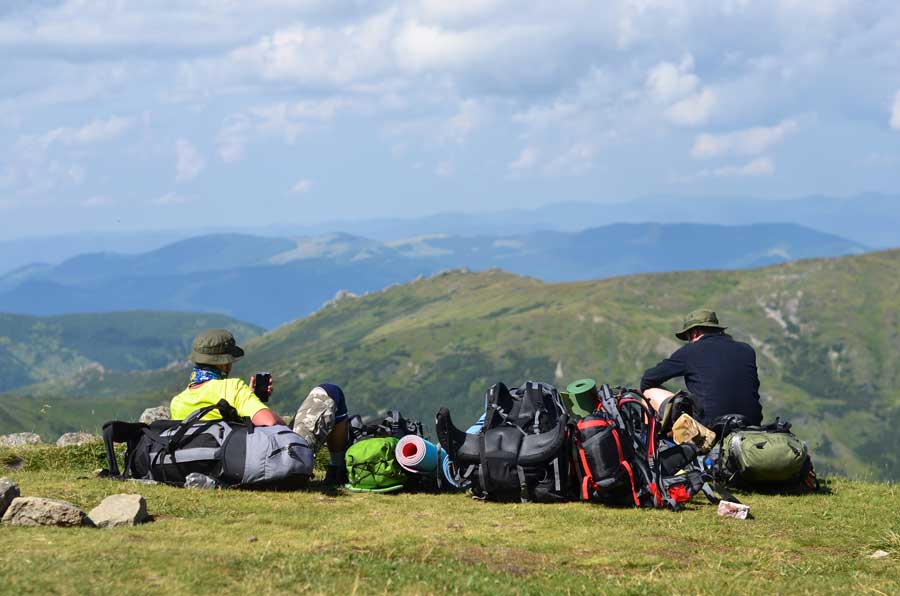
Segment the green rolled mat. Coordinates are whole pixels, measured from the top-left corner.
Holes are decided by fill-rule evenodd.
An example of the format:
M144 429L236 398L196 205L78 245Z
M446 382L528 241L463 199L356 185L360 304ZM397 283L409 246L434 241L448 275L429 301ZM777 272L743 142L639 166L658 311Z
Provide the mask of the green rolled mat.
M570 383L567 387L567 391L563 394L563 398L567 406L572 414L581 417L587 416L595 411L598 400L598 393L596 381L592 379L581 379Z

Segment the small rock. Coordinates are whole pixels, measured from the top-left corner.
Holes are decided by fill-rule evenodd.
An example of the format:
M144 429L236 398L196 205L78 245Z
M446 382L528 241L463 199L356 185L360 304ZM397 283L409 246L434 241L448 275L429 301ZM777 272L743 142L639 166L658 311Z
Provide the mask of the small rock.
M718 506L718 515L738 519L747 519L750 513L750 507L747 505L726 501L722 500Z
M248 542L253 543L257 542L258 540L259 539L255 536L252 536L248 537Z
M71 432L62 434L56 442L57 446L61 447L86 444L87 443L98 442L102 440L99 436L84 432Z
M34 433L24 432L5 435L0 435L0 447L19 447L27 445L34 445L42 443L41 437Z
M67 502L37 497L19 497L14 499L2 518L3 523L21 526L52 526L71 527L85 525L91 525L90 521L82 510Z
M170 420L170 410L168 406L160 406L146 409L141 415L139 419L140 423L149 424L158 420Z
M14 499L20 496L20 492L18 486L7 478L0 478L0 519L2 517Z
M889 553L883 550L877 550L867 557L873 559L878 559L885 558L889 556Z
M138 494L118 494L106 497L98 506L91 510L88 516L95 526L103 528L108 528L122 526L131 526L146 522L149 518L144 497Z

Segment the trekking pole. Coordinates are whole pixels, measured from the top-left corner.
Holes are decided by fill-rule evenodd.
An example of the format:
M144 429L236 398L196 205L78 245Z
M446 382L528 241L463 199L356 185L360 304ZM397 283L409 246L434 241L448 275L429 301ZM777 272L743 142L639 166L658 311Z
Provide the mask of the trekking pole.
M610 417L614 419L620 429L625 429L626 427L618 408L616 401L608 384L603 384L600 391L601 401L602 407Z

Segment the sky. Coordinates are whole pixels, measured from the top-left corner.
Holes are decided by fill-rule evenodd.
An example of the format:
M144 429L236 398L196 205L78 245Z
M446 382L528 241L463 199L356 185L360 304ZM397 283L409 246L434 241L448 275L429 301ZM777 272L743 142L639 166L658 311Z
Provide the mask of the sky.
M810 195L847 196L864 192L895 193L900 186L900 2L889 1L795 0L580 0L240 1L218 0L183 2L0 0L0 219L0 238L97 230L179 229L317 222L329 220L534 207L559 201L624 201L644 197L688 200L751 197L778 199Z

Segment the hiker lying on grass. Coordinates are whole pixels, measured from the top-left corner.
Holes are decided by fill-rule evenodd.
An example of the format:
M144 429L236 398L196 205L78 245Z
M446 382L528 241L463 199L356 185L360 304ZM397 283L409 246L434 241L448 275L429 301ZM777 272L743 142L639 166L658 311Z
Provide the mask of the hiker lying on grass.
M244 355L244 350L237 346L232 334L223 328L203 331L194 339L192 351L188 358L195 364L187 389L172 398L170 407L172 419L182 420L198 409L215 404L223 399L235 408L239 416L249 418L255 426L285 425L284 421L264 404L255 393L255 378L251 378L249 385L239 378L229 378L233 363ZM325 484L329 486L346 483L345 451L348 445L348 413L345 397L339 386L326 383L314 387L298 409L293 422L293 430L307 441L315 454L322 445L327 444L330 454L330 463L326 469ZM217 410L206 415L203 419L217 419L222 417ZM270 383L265 394L271 394L274 386Z
M699 401L704 411L701 423L709 427L717 417L728 414L744 415L748 425L760 425L762 420L762 411L759 399L759 383L755 351L748 344L736 341L723 331L727 328L720 324L715 312L705 309L692 312L685 318L682 330L676 334L677 339L688 342L669 357L645 372L642 378L640 390L659 412L664 400L673 396L672 392L664 388L662 384L674 378L683 377L688 391Z

